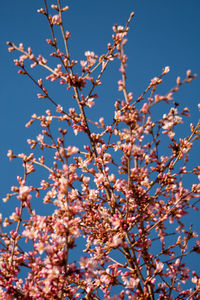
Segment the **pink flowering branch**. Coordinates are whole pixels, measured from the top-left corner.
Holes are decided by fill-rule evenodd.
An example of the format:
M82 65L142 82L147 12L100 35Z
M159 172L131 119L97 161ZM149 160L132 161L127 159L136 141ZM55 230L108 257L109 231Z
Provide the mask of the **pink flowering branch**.
M191 208L198 210L200 184L194 183L190 189L182 183L185 176L191 175L200 180L200 167L196 166L191 171L187 164L191 150L199 139L199 123L190 125L191 134L187 137L176 138L176 128L182 125L184 117L189 117L188 107L179 112L177 103L173 101L173 96L183 84L191 82L197 76L188 71L183 81L178 77L174 88L170 89L164 96L155 93L164 81L164 77L169 71L169 67L164 68L160 76L153 78L143 93L135 99L128 88L128 80L126 71L128 59L124 51L130 22L134 15L132 12L125 26L113 26L113 44L107 44L107 53L98 56L91 51L85 51L85 60L80 60L81 74L75 72L78 61L73 59L69 49L70 33L64 30L63 14L69 10L68 6L62 6L62 0L51 6L56 15L50 16L48 2L44 0L44 7L37 11L46 17L50 28L51 38L46 41L54 49L51 55L59 61L56 67L49 66L47 61L41 54L36 58L31 49L25 50L21 43L18 48L14 43L8 42L9 51L18 51L21 55L19 59L14 61L19 70L19 74L26 75L41 90L38 99L48 99L56 108L55 113L47 109L46 114L39 116L34 113L25 127L29 127L35 122L39 122L42 129L35 139L28 139L28 143L35 154L15 154L9 149L8 156L10 160L17 158L21 159L24 167L24 178L18 177L18 185L11 188L12 192L4 198L5 203L15 196L20 203L20 208L16 208L10 217L3 220L2 225L7 227L16 225L15 230L8 233L0 232L2 249L0 255L0 293L5 299L12 297L23 299L93 299L121 299L170 299L174 297L182 299L191 299L199 295L199 275L195 272L191 273L185 259L189 254L200 254L200 243L191 225L188 230L183 218ZM114 60L119 60L121 79L118 83L119 91L123 92L123 99L116 101L111 122L106 125L103 115L98 121L88 119L86 111L94 106L97 96L96 89L102 85L101 79L108 66ZM73 98L77 101L78 109L71 107L67 113L60 104L50 97L42 79L35 79L26 65L29 60L32 68L39 66L47 70L49 74L45 79L53 82L58 80L66 86L66 91L73 89ZM38 172L38 167L43 168L48 174L38 185L28 186L33 172ZM152 108L164 101L168 107L160 119L152 117ZM36 199L46 208L50 203L54 208L53 212L43 216L34 209ZM80 132L87 138L79 148L71 144L71 130L78 140ZM70 259L80 238L85 247L73 263ZM168 141L169 155L162 154L162 140ZM57 26L60 30L64 51L61 46L55 30ZM20 271L27 267L29 273L22 278ZM193 290L184 286L191 278ZM118 295L112 296L116 285L120 290ZM56 121L61 126L56 134L55 125ZM177 237L176 241L170 242L171 237ZM43 154L37 158L39 151ZM89 87L86 93L86 83ZM89 145L83 144L89 140Z

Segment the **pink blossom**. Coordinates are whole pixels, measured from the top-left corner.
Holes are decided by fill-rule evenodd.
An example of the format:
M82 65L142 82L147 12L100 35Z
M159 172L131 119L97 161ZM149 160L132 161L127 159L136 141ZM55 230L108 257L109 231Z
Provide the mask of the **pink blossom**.
M163 74L167 74L170 70L169 66L166 66L163 70Z
M143 108L142 106L141 112L145 113L145 115L148 111L149 107L147 103L144 103Z
M89 98L87 102L87 106L90 108L95 104L93 100L95 99L93 98Z
M26 186L20 186L19 191L19 197L21 200L25 199L28 195L30 191L30 187Z
M161 262L157 262L156 265L156 272L159 273L163 270L164 266L165 265Z
M60 16L58 15L54 15L52 18L52 24L56 25L60 25L61 21Z

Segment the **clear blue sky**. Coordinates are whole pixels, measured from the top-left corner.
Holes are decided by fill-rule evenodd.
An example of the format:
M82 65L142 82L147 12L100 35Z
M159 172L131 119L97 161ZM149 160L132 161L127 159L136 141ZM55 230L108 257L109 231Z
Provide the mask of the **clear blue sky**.
M130 27L131 29L128 34L128 43L125 48L128 58L128 90L137 95L141 94L152 78L160 74L163 67L170 66L170 72L167 76L166 89L173 86L178 75L184 78L187 68L198 74L197 79L183 88L177 96L176 100L180 102L182 107L187 106L191 109L193 122L199 118L199 113L196 109L200 99L200 0L171 0L166 1L154 0L103 0L99 1L89 0L64 1L70 8L65 19L65 29L71 32L70 48L73 58L79 60L83 59L85 50L93 51L98 55L106 53L107 43L112 41L112 26L116 23L123 26L132 10L136 13ZM50 103L38 101L36 95L38 91L27 78L17 75L17 69L12 62L14 58L19 56L15 53L8 53L6 41L18 43L23 42L25 47L31 46L36 55L50 53L44 40L50 37L50 32L45 18L36 12L38 8L43 7L42 0L29 1L25 0L17 1L5 1L1 2L0 17L0 77L1 85L0 96L1 100L0 119L0 151L1 181L0 198L4 197L12 185L16 184L16 175L23 175L23 170L18 162L10 163L6 155L8 149L13 149L14 153L31 152L25 141L29 138L34 138L38 133L35 127L25 128L25 124L33 113L42 114L48 108L53 108ZM105 85L104 89L99 91L99 95L102 101L98 111L105 114L107 120L113 117L109 112L118 96L122 97L117 91L117 82L120 78L118 71L119 66L115 63L113 67L109 68L102 81ZM53 94L57 96L57 102L65 106L64 94L57 88L51 88ZM8 205L0 204L0 211L8 214L7 205L11 209L12 201ZM199 150L193 153L192 161L199 164ZM105 112L103 103L109 105ZM99 116L95 110L94 119ZM71 101L70 96L66 101Z

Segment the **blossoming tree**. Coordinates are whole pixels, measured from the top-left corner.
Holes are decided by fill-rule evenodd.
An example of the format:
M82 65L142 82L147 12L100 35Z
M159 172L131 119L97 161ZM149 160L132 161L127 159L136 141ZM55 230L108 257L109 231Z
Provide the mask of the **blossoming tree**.
M50 15L48 3L44 0L44 7L37 11L46 18L50 28L51 36L47 41L52 50L51 56L57 60L57 67L52 67L42 55L35 56L31 48L25 49L23 45L8 42L9 52L18 51L21 56L13 61L19 69L19 73L28 77L39 88L38 98L50 102L53 106L53 110L48 109L44 115L40 116L34 114L26 126L30 127L33 122L39 122L42 128L36 140L29 139L28 144L35 153L15 155L10 149L7 157L21 159L24 170L24 177L17 177L18 185L11 188L11 192L2 200L9 201L11 197L16 197L19 204L9 218L2 218L0 263L0 299L189 299L198 299L200 292L200 278L197 270L191 270L186 258L192 253L200 254L200 242L192 227L184 223L184 215L197 208L200 186L197 182L200 175L200 165L190 169L188 165L190 151L195 145L200 136L200 122L190 125L190 134L179 139L176 135L176 128L189 114L188 107L179 112L179 104L173 100L175 95L183 84L190 82L197 76L188 71L184 80L178 77L175 86L164 95L159 95L157 91L170 67L164 67L160 76L153 78L143 93L136 99L128 90L126 82L127 57L124 51L130 22L134 15L132 12L125 26L113 26L112 43L107 45L107 52L99 56L89 51L85 52L85 60L76 61L69 49L70 33L64 30L63 14L68 12L68 6L64 7L60 0L50 7L55 14ZM114 60L120 60L120 79L118 83L119 91L123 93L122 100L116 100L114 108L110 113L110 123L106 124L103 116L98 120L89 120L87 113L95 104L102 77L108 65L112 65ZM72 92L72 107L67 110L51 96L47 89L45 79L32 76L32 68L45 68L48 73L46 80L57 81L66 87L66 93ZM48 171L48 176L41 181L39 186L33 186L29 184L33 172L38 172L38 166ZM54 212L44 215L33 207L37 197L41 199L47 213L50 205ZM152 112L153 108L162 104L166 103L168 108L161 118L156 118ZM77 139L82 136L85 142L78 148L69 141L73 133ZM184 178L189 175L194 177L194 184L189 188L184 182ZM65 49L60 49L60 41L56 34L59 27ZM80 243L84 250L73 258L73 254ZM56 132L54 125L58 120L60 129ZM163 147L162 140L168 143L167 152ZM44 153L38 157L37 147ZM52 161L49 160L48 153L53 153Z

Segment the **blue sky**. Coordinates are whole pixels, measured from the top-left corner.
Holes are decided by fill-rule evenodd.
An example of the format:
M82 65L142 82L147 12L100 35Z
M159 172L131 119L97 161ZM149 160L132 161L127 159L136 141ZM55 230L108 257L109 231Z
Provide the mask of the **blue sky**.
M128 91L132 91L134 95L140 95L146 87L151 79L161 73L163 67L170 66L170 72L167 76L165 85L166 90L174 85L178 75L184 78L186 70L190 69L199 76L189 85L184 86L175 98L180 102L182 108L188 106L191 111L191 120L195 123L199 117L197 106L200 100L200 0L176 0L170 1L150 0L108 0L97 1L91 0L64 1L70 8L65 19L65 29L71 32L70 46L72 58L79 60L84 59L84 52L88 50L93 51L98 55L106 53L107 43L112 41L112 28L113 24L124 25L132 10L136 13L130 25L130 30L128 34L128 43L125 49L128 59ZM36 55L49 53L49 49L44 40L50 37L50 32L45 18L36 12L38 8L43 7L43 3L39 0L33 1L22 0L14 1L9 0L1 3L0 18L0 71L1 86L0 95L1 99L0 120L0 149L1 181L0 198L4 197L12 185L16 184L16 175L23 175L23 170L17 161L10 163L6 155L8 149L13 149L14 153L31 152L25 141L29 138L34 138L38 133L36 127L26 129L25 125L33 113L42 114L48 108L54 109L49 102L38 100L36 96L38 91L27 78L17 75L17 69L13 63L13 59L18 57L17 53L8 53L6 41L18 43L23 42L25 47L31 46L33 51ZM117 92L117 82L120 78L119 67L116 63L108 69L102 80L104 87L98 91L101 101L94 113L94 119L99 118L101 114L105 114L105 119L113 118L110 112L116 99L123 96ZM64 93L56 86L50 85L51 92L64 107L69 105L70 97L66 100L63 99ZM8 209L12 209L12 201L8 205L0 204L0 211L7 214ZM199 151L193 151L192 162L199 164ZM105 102L108 107L105 111Z

